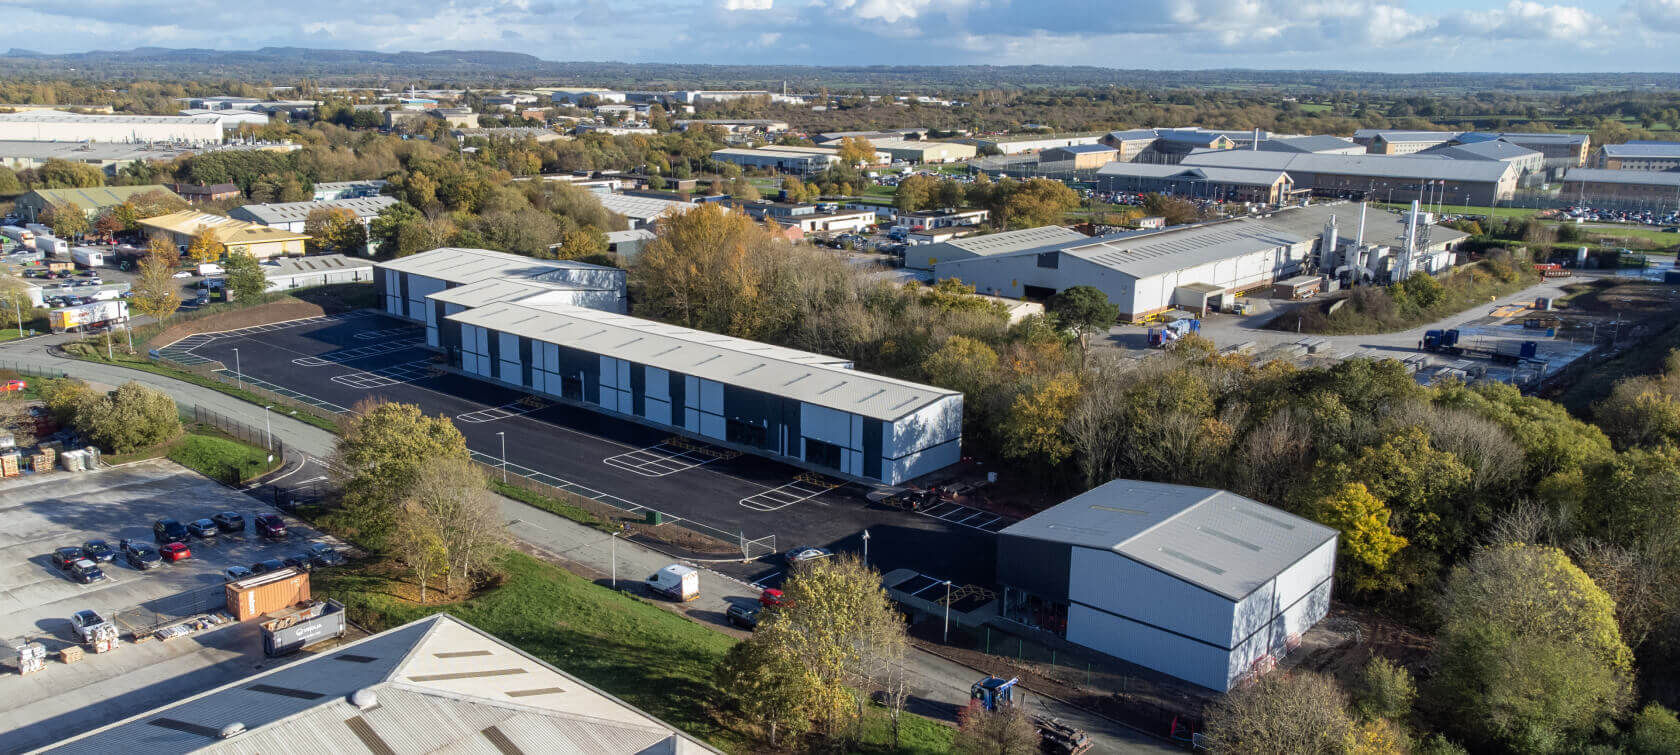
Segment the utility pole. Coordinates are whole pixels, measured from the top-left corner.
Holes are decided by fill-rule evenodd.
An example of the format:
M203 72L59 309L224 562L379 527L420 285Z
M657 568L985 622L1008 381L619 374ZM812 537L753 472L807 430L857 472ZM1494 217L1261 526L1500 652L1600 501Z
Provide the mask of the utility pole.
M240 359L239 350L237 347L232 349L236 359L236 383L240 389L243 389L242 376L242 369L240 365Z
M947 588L945 602L945 608L942 644L948 644L950 607L950 601L951 589L952 583L946 579L944 583Z
M272 434L270 416L270 412L272 405L264 405L265 435L265 450L269 451L268 458L271 462L273 458Z
M501 442L501 463L502 481L505 485L507 481L507 463L505 437L505 432L497 432Z
M611 545L610 546L610 555L612 578L612 585L615 592L618 588L616 574L617 569L616 550L617 532L614 532L610 534Z
M867 529L862 530L863 556L863 561L865 566L868 567L868 550L870 535Z

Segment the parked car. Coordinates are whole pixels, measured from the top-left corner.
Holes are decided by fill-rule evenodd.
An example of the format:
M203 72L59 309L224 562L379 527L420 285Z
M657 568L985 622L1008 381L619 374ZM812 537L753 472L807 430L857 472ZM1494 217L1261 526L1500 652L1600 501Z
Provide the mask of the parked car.
M344 559L343 555L333 547L324 543L316 542L310 544L307 548L307 552L312 562L317 566L334 566L342 563Z
M746 629L755 629L759 621L761 605L746 603L737 603L731 605L726 612L727 620L734 625Z
M212 516L211 519L222 532L243 532L245 525L244 519L241 514L229 511L230 512L221 512Z
M254 575L253 570L240 566L232 566L225 569L223 573L226 581L231 582L246 578Z
M27 388L27 383L23 380L9 380L0 385L0 392L9 392L22 391Z
M785 605L784 595L782 590L774 588L767 588L762 591L759 600L760 607L777 607Z
M187 528L176 520L169 518L157 520L154 524L154 538L161 543L175 543L184 542L188 536Z
M276 558L273 558L255 563L250 567L251 574L264 574L286 568L286 564L283 560Z
M255 529L258 534L267 539L274 540L283 540L288 536L283 518L276 514L263 513L255 516Z
M77 561L84 559L85 555L82 549L78 547L62 547L55 550L52 555L52 563L61 570L69 570L72 565Z
M84 542L82 547L85 557L98 563L106 563L114 559L116 552L105 540L95 539Z
M216 523L212 519L204 518L192 522L187 525L187 529L192 536L202 539L212 539L219 533L219 529Z
M175 541L166 544L159 549L160 557L164 560L170 562L177 562L191 557L191 551L185 542Z
M832 556L832 551L824 548L809 546L799 546L788 551L784 556L785 561L790 565L796 565L803 562L815 560Z
M80 559L70 565L69 573L72 578L83 584L91 583L104 577L103 572L95 562L89 559Z
M284 556L281 559L285 566L305 571L311 571L314 565L312 560L307 552Z
M162 560L156 549L149 544L141 541L131 540L121 540L120 547L126 560L131 567L141 570L147 570L161 566Z

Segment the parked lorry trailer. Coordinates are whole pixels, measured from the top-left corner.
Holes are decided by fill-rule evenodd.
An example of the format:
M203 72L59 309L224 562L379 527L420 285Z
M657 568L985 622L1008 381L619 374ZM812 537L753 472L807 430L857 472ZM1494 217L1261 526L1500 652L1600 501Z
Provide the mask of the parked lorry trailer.
M11 239L20 245L31 249L35 248L35 237L34 233L23 227L11 225L0 226L0 235Z
M120 299L97 301L92 303L48 311L49 327L55 332L63 332L108 325L115 323L125 322L128 318L127 301Z
M1502 339L1489 343L1483 338L1473 344L1464 342L1458 329L1426 330L1423 342L1424 351L1457 355L1485 356L1497 362L1513 364L1529 361L1537 361L1537 342Z
M66 252L71 251L71 244L66 240L48 235L35 235L35 248L46 255L57 257L65 256Z
M105 265L103 252L97 248L89 247L74 247L71 251L71 258L77 265L89 268L100 267Z

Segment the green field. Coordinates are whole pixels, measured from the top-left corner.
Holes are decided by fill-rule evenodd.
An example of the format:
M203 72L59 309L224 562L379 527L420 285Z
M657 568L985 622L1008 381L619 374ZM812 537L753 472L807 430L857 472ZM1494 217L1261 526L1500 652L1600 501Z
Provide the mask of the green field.
M378 632L444 610L728 752L758 751L755 745L717 722L712 713L721 696L713 681L713 669L736 640L630 594L614 591L524 554L510 551L499 562L506 574L499 585L469 599L453 603L421 606L392 595L397 584L377 566L356 566L318 572L313 581L317 592L345 603L352 621ZM948 751L952 730L930 720L905 714L901 753L935 753ZM889 752L890 732L877 708L864 725L863 752Z
M260 448L226 438L199 434L189 434L167 452L167 456L170 460L199 472L207 477L228 484L237 484L264 474L275 466L271 455Z
M1680 233L1666 233L1658 228L1640 226L1610 227L1583 225L1577 228L1583 240L1595 242L1605 239L1617 240L1636 239L1660 246L1671 248L1680 244Z

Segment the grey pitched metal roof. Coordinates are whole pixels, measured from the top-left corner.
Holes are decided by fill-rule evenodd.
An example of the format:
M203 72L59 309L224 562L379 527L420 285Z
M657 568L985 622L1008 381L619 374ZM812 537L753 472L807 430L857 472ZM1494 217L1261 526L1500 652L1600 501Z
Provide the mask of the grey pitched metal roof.
M1362 176L1397 179L1442 179L1471 182L1499 182L1510 168L1508 164L1496 161L1454 160L1414 156L1318 154L1299 154L1243 150L1210 150L1188 154L1180 164L1186 167L1230 167L1287 171L1299 181L1303 174L1325 174Z
M1446 144L1423 150L1418 155L1437 155L1455 159L1489 160L1504 161L1530 158L1540 156L1540 152L1503 140L1495 139L1472 142L1467 144Z
M1261 221L1270 226L1303 236L1316 236L1321 234L1324 226L1332 215L1337 219L1339 237L1344 240L1356 238L1360 216L1359 203L1341 201L1280 209L1264 217ZM1395 213L1376 207L1368 207L1365 214L1366 224L1364 239L1367 244L1392 244L1403 237L1406 220L1404 213ZM1443 225L1432 226L1429 245L1433 248L1468 238L1467 234Z
M1363 147L1349 140L1329 135L1309 136L1263 140L1257 143L1259 151L1291 152L1296 153L1319 153Z
M960 393L850 369L846 360L613 313L562 304L535 303L528 301L495 303L447 316L450 320L589 352L890 422Z
M1113 152L1118 150L1110 146L1101 144L1079 144L1052 148L1044 151L1057 151L1078 154L1096 153Z
M1532 144L1549 144L1582 145L1590 141L1590 136L1586 134L1570 133L1536 133L1514 132L1501 132L1498 137L1519 145Z
M994 255L1063 242L1079 242L1091 238L1069 228L1053 225L968 237L942 242L943 246L953 247L978 256Z
M573 271L623 272L613 268L567 260L545 260L490 250L471 248L444 247L379 263L380 268L425 276L457 284L467 284L493 278L539 278L553 273Z
M1672 171L1655 171L1573 168L1567 171L1562 180L1567 181L1582 181L1587 182L1680 187L1680 172Z
M279 276L318 273L361 268L370 270L374 264L371 260L351 258L338 254L329 254L294 258L288 257L277 258L263 263L264 272L270 276Z
M1237 602L1338 535L1336 530L1227 491L1133 480L1113 480L1006 528L1000 534L1112 551Z
M396 198L388 196L369 196L343 199L245 205L228 212L230 216L267 225L306 221L311 212L318 210L345 209L355 213L357 217L364 220L377 216L381 211L398 203Z
M1234 220L1145 233L1132 233L1094 239L1091 243L1070 245L1062 252L1137 278L1142 278L1191 268L1217 261L1306 241L1307 237L1284 231L1244 217Z
M383 752L401 755L442 752L712 753L716 750L572 676L446 614L437 614L310 658L209 691L55 745L44 752L103 754L135 751L273 754L279 752L344 753ZM224 738L218 733L234 722L243 725L244 733ZM351 702L356 693L373 695L361 705Z
M1647 142L1615 145L1605 145L1601 148L1606 156L1624 158L1680 158L1680 142Z
M598 194L597 198L608 211L630 218L646 220L656 218L671 210L679 214L697 207L695 203L613 193Z

